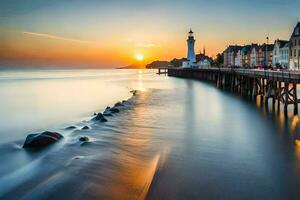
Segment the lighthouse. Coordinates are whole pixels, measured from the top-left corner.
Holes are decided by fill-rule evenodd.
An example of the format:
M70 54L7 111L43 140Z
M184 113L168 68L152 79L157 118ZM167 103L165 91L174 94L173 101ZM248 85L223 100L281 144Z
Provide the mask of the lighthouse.
M194 49L195 41L193 34L193 31L191 30L190 29L189 34L187 41L188 52L187 53L187 65L184 67L189 68L193 68L193 66L194 66L196 62L196 58Z

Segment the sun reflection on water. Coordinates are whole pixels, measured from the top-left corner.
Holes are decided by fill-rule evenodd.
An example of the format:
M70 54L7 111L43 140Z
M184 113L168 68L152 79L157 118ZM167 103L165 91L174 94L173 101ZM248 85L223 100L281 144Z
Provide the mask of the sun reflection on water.
M146 89L144 85L144 78L143 74L144 76L144 71L141 69L139 69L138 74L138 79L137 88L138 90L143 92L147 90Z

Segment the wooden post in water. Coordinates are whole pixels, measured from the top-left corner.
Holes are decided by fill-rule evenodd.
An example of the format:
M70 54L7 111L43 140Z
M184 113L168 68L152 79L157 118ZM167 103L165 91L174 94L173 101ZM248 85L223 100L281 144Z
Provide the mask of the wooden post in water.
M281 94L281 85L282 85L280 81L278 81L277 84L277 89L276 93L277 101L277 109L279 112L280 108Z
M293 97L294 103L293 101L294 105L294 115L297 115L298 113L298 105L297 90L297 84L295 83L293 83Z
M289 98L289 84L290 83L286 82L284 84L284 111L285 115L287 115L287 111Z

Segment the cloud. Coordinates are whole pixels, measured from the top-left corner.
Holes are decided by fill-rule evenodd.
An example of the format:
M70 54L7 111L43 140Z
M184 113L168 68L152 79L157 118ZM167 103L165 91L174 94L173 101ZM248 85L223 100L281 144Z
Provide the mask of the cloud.
M95 43L91 41L81 40L70 38L59 36L45 33L29 32L25 32L27 31L21 33L34 36L41 37L50 39L61 40L73 42L84 43Z

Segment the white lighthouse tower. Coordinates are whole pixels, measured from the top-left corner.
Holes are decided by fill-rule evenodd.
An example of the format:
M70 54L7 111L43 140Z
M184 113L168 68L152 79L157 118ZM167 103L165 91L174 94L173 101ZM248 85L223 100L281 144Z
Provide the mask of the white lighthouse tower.
M187 65L184 67L188 68L192 68L196 63L196 58L194 49L195 41L193 34L193 31L191 30L190 29L189 34L187 41L188 50L187 55Z

